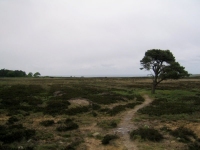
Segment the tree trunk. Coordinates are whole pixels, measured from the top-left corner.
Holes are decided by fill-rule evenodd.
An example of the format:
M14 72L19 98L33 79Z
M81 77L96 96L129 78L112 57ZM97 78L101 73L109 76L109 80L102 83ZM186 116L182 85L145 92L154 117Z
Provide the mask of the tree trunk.
M156 85L155 80L152 84L152 89L151 94L155 94L156 87L157 83Z

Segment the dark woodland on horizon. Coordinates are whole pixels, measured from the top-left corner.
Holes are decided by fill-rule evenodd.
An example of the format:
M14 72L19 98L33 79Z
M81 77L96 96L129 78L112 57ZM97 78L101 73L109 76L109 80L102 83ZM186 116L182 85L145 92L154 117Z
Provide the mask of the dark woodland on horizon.
M0 72L0 77L37 77L41 75L39 74L41 73L37 72L33 74L32 72L29 72L27 75L25 71L19 70L15 70L1 69Z

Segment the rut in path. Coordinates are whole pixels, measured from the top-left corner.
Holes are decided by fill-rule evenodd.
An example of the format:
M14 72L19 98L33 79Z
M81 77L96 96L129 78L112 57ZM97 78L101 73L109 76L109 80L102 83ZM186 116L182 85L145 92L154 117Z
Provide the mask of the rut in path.
M137 128L133 125L133 121L130 120L134 117L134 116L137 111L142 108L146 106L152 102L152 98L151 100L148 95L145 95L143 96L145 100L141 105L138 105L133 109L126 112L118 126L117 130L113 131L116 133L116 132L119 133L123 141L124 145L127 149L128 150L138 150L136 145L135 145L133 141L130 140L129 132L134 129Z

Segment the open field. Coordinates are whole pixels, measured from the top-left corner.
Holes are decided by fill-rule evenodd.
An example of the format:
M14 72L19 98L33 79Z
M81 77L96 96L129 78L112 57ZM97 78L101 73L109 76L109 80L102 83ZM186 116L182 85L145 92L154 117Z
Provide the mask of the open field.
M151 83L151 79L147 78L0 78L0 149L10 150L8 149L45 150L71 150L75 149L80 150L127 150L132 145L139 150L195 150L200 149L200 78L193 78L177 80L171 80L165 81L159 85L155 95L150 95ZM144 104L146 94L152 100L136 112L133 111ZM131 138L129 143L129 147L125 144L125 136L130 134ZM122 130L128 128L131 130Z

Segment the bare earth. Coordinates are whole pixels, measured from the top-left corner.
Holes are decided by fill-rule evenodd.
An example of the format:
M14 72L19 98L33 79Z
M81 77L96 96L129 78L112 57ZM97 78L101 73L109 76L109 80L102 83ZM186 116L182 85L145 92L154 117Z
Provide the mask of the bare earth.
M118 128L114 130L115 133L120 135L120 137L122 140L127 150L138 150L136 144L134 144L134 142L130 140L129 132L134 129L136 128L133 123L135 122L131 121L131 120L134 116L137 111L142 108L146 106L152 102L153 101L148 95L144 95L145 101L140 105L138 105L133 109L126 112L118 126Z

